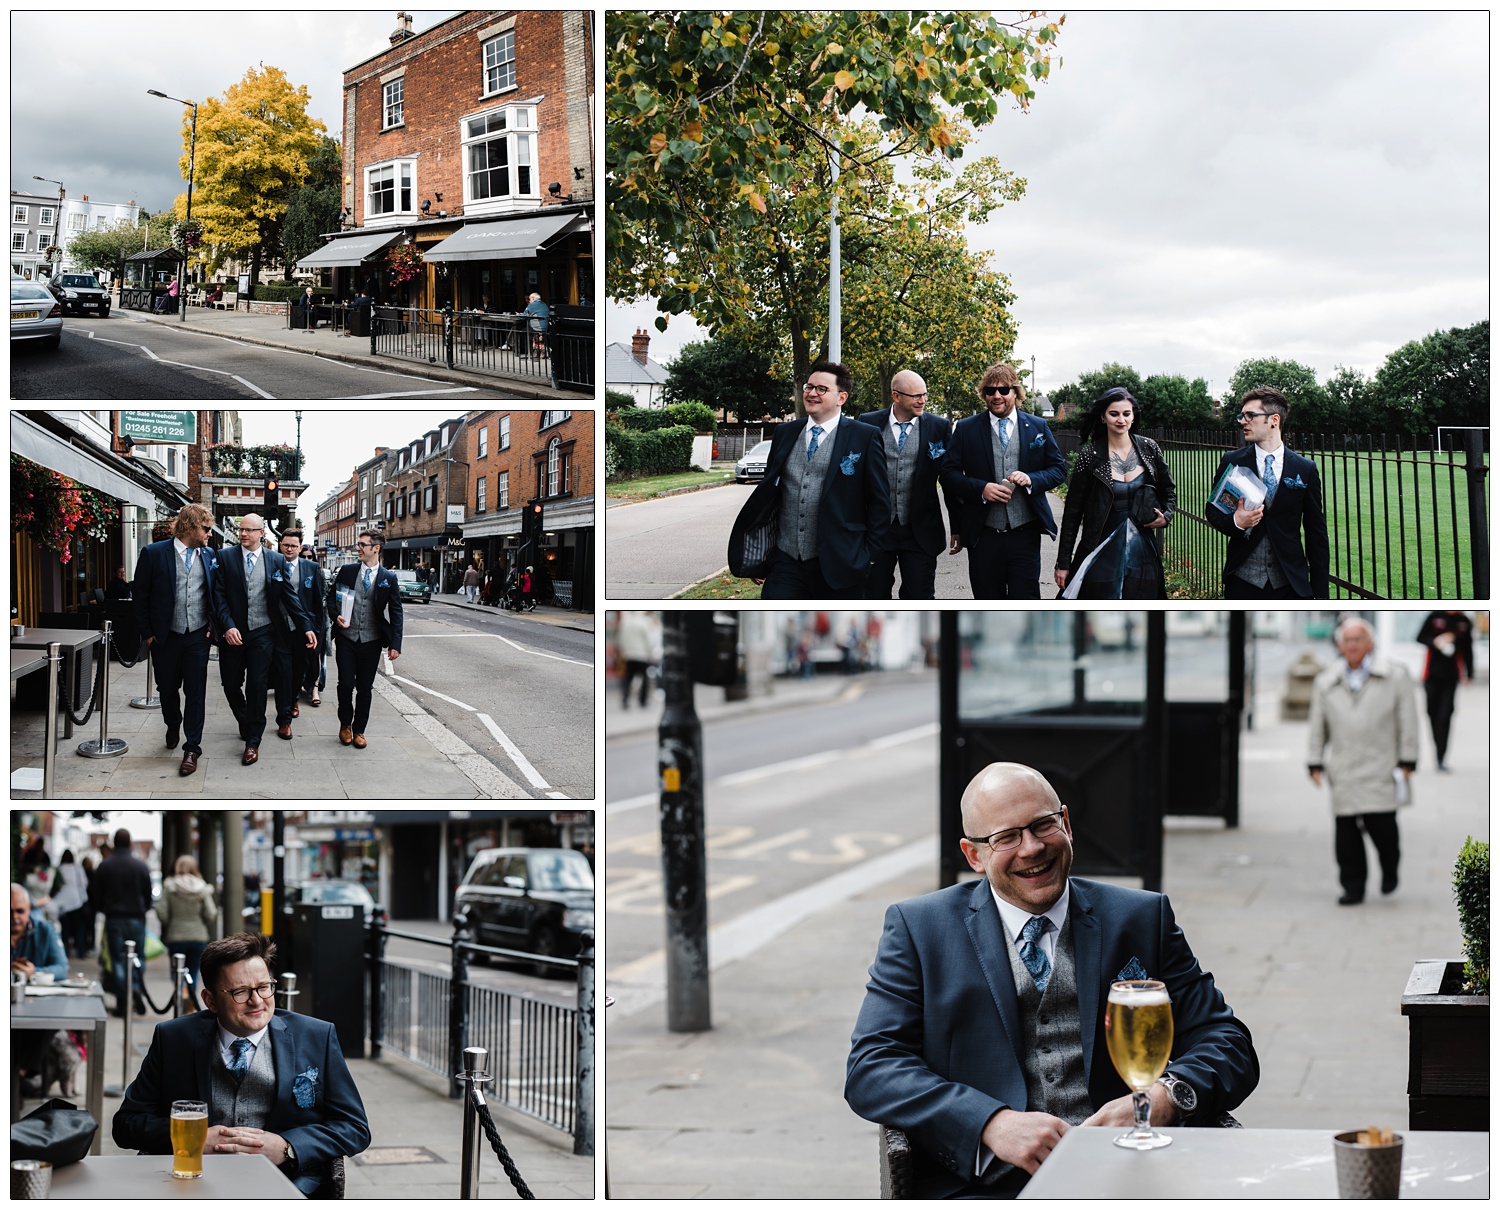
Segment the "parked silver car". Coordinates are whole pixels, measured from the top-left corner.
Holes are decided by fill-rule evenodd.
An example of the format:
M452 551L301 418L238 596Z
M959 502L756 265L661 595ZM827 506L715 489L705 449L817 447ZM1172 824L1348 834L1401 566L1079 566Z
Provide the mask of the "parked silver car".
M61 305L46 288L35 282L11 278L11 339L13 349L16 341L40 341L46 349L56 350L59 346L63 323L63 313Z
M764 477L772 442L768 439L760 442L742 457L736 464L735 476L736 482L747 483Z

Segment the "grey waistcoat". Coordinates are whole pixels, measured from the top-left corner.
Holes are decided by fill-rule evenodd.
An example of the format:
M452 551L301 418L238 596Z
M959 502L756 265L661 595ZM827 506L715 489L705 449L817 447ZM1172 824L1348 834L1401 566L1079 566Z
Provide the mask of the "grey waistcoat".
M1029 1111L1044 1111L1076 1125L1092 1114L1083 1061L1071 922L1067 920L1056 940L1052 972L1045 995L1039 995L1033 979L1021 961L1013 937L1006 931L1011 969L1016 988L1023 1034L1023 1062Z
M898 451L898 431L888 422L885 427L884 439L894 522L901 525L909 524L909 507L916 464L920 447L920 422L915 418L910 424L904 449Z
M991 502L986 509L985 526L998 530L1010 530L1035 520L1023 488L1013 486L1012 496L1007 503ZM1010 473L1019 469L1022 433L1017 414L1013 412L1009 418L1011 429L1008 448L1001 445L993 418L987 417L997 482L1003 482Z
M799 433L781 474L781 501L778 540L779 548L792 557L803 561L817 558L817 523L824 478L828 468L837 431L836 425L833 431L823 433L819 438L818 448L811 459L806 458L806 427ZM851 422L841 417L839 424Z
M243 1126L263 1128L275 1103L276 1087L275 1065L271 1041L272 1032L269 1028L254 1052L248 1071L238 1086L227 1069L216 1032L212 1040L210 1125Z
M354 585L354 605L349 627L346 633L355 641L360 643L376 641L379 637L375 624L374 610L371 606L374 587L379 577L379 569L373 569L369 593L364 590L365 566L358 565Z
M185 571L174 545L173 557L176 562L174 581L174 611L172 628L174 633L184 634L201 632L207 626L206 575L203 566L203 548L196 548L190 571Z
M267 596L267 553L263 550L256 554L254 570L246 575L246 586L248 606L247 613L247 627L253 631L270 624Z
M1268 536L1262 534L1252 547L1246 559L1232 574L1238 578L1258 587L1276 589L1286 588L1289 582L1273 552ZM1252 468L1259 478L1263 476L1264 457L1258 451ZM1267 512L1272 504L1269 500L1266 505ZM1263 517L1261 526L1267 524ZM1285 465L1285 453L1281 458Z

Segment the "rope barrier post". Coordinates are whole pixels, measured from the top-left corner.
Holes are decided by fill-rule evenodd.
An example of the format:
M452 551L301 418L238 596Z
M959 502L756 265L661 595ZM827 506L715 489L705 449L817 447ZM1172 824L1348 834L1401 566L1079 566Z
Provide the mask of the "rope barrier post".
M293 1008L293 1001L299 993L297 989L297 975L293 973L283 973L280 982L283 986L278 990L277 995L281 1002L280 1006L284 1011L291 1012Z
M58 724L58 694L60 670L63 657L60 643L49 643L47 650L48 676L48 707L44 735L43 774L42 798L47 799L55 798L55 768Z
M129 703L131 707L139 709L161 709L161 700L153 695L152 647L148 643L146 653L146 694L142 697L132 698Z
M125 942L126 953L123 964L124 971L115 973L121 984L120 994L123 1014L122 1061L122 1079L119 1087L111 1086L105 1088L105 1095L113 1097L123 1097L129 1084L129 1071L132 1046L133 1009L135 986L134 971L142 965L136 953L136 942L128 938Z
M478 1118L479 1110L484 1104L482 1084L490 1082L491 1078L484 1068L487 1052L484 1048L472 1047L464 1049L462 1056L463 1068L454 1078L465 1087L463 1122L461 1184L460 1199L475 1200L479 1197L479 1178L481 1130Z
M186 969L186 955L179 952L172 955L173 975L173 1017L177 1018L182 1015L183 993L184 983L191 983L191 978Z
M594 1156L595 958L593 931L585 931L578 959L577 1013L578 1067L575 1094L576 1109L573 1154L581 1156Z
M105 620L101 652L100 695L100 733L98 741L85 741L78 746L78 755L98 759L123 755L130 749L126 740L108 737L109 697L109 685L108 670L109 648L112 635L112 622Z
M469 957L467 948L464 942L456 938L453 943L450 982L449 1025L449 1058L451 1066L462 1066L468 1037L466 1008L469 967ZM450 1085L450 1099L464 1095L460 1078L456 1075Z

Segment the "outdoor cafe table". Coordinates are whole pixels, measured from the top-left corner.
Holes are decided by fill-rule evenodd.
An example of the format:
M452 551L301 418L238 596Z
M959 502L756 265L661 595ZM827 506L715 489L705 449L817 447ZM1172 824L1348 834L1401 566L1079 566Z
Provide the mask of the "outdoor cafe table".
M24 635L18 636L12 633L11 644L13 650L40 650L44 652L50 643L56 642L62 645L64 659L63 666L63 684L72 685L72 670L80 650L102 640L101 631L54 628L28 628ZM65 712L63 738L71 738L73 734L72 717ZM51 708L57 710L57 703L51 703ZM75 702L74 709L84 704Z
M86 1107L101 1124L91 1147L92 1156L100 1153L105 1120L103 1105L105 1030L107 1016L102 989L96 981L83 986L54 984L47 988L29 988L23 1004L11 1004L11 1032L39 1031L50 1035L59 1030L88 1033L88 1046ZM12 1062L11 1079L11 1121L19 1120L20 1112L20 1092L19 1071Z
M1338 1198L1333 1139L1336 1129L1279 1129L1157 1128L1174 1140L1168 1147L1142 1153L1113 1146L1113 1139L1125 1132L1119 1127L1072 1127L1020 1194L1023 1199L1280 1199ZM1404 1138L1401 1197L1485 1199L1489 1196L1487 1132L1398 1131ZM1358 1129L1371 1124L1354 1122L1346 1129Z
M114 1155L89 1157L76 1163L54 1169L50 1197L72 1200L181 1200L224 1199L252 1205L256 1200L301 1199L305 1195L264 1155L204 1155L202 1177L195 1179L179 1179L172 1177L172 1155Z

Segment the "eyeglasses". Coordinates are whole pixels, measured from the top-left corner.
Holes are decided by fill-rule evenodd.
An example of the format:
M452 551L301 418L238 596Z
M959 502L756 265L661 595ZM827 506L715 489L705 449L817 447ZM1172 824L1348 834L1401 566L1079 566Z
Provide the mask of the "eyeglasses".
M1065 812L1065 809L1041 817L1022 828L1014 828L997 832L986 838L964 837L974 844L987 844L996 852L1008 851L1021 845L1023 832L1028 831L1037 839L1044 839L1060 830L1062 817Z
M981 389L981 393L984 397L988 397L992 395L1007 396L1011 394L1016 388L1012 386L989 386Z
M260 533L264 530L260 528L239 527L238 533L245 534Z
M270 999L274 995L277 985L276 981L270 981L258 985L233 989L227 993L235 1004L247 1004L252 994L262 999Z
M837 387L810 383L806 383L803 388L805 393L811 392L823 397L832 391L839 389Z
M1240 412L1233 418L1238 422L1242 423L1246 421L1268 416L1271 413L1263 412Z
M371 548L375 546L375 543L364 541L360 541L356 543L356 548Z
M894 393L913 399L925 400L929 397L927 392L915 393L902 391L893 388Z

